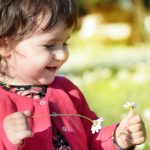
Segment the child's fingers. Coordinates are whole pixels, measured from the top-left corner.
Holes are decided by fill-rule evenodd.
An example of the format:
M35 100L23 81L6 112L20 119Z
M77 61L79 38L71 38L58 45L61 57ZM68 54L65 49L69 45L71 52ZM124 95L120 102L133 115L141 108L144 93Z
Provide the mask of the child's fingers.
M131 138L129 133L128 135L128 132L122 132L122 134L121 132L117 138L117 144L124 149L126 149L126 148L131 146L131 141L130 143Z
M131 135L132 140L133 139L137 139L142 137L146 137L145 133L141 131L133 133Z
M13 128L11 128L15 131L19 131L28 130L29 128L29 124L27 119L28 118L26 117L31 115L31 112L29 111L26 111L22 112L16 112L12 114L9 116L7 116L4 123L8 125L11 124L13 125Z
M135 113L133 110L130 110L125 118L125 119L129 120L134 117Z
M134 111L130 110L132 111L129 111L129 112L126 116L121 122L119 126L120 130L126 130L127 130L129 125L129 121L132 117L133 119L134 114L135 115ZM121 132L122 131L120 131L120 132Z
M32 115L31 111L26 110L26 111L23 112L23 113L26 117L30 117Z
M33 135L31 131L27 130L26 131L16 132L16 135L18 139L23 139L29 137L31 137Z
M144 130L143 129L143 124L139 123L138 124L132 125L131 124L128 128L128 131L132 133L140 131Z
M21 144L23 139L30 137L34 136L33 135L33 133L31 131L27 130L25 131L18 132L14 133L16 134L16 139L15 144Z
M130 141L132 144L133 145L139 145L145 142L146 138L144 137L138 137L140 138L131 139Z
M139 123L143 123L142 119L141 119L140 115L134 115L129 121L130 126L131 125Z
M5 117L3 124L4 128L4 129L9 140L14 144L22 144L23 139L28 137L32 137L33 135L32 131L29 130L28 116L32 115L31 114L31 112L27 111L23 111L25 112L16 112Z
M20 112L16 112L7 117L11 117L9 118L14 119L18 118L23 117L23 113Z
M22 112L16 112L10 115L10 118L14 119L19 118L27 117L31 116L31 112L29 111L26 111Z
M15 129L14 129L16 132L28 130L28 126L25 124L18 124L20 125L16 124L15 127Z

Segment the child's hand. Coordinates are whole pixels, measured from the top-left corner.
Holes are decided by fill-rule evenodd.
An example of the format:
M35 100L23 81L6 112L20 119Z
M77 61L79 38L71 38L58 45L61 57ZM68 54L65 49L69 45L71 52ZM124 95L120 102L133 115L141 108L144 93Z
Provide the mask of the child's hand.
M128 114L121 122L116 130L115 134L115 138L116 142L121 148L126 149L132 146L134 146L144 143L146 139L146 131L144 123L139 115L135 114L133 110L131 110Z
M30 137L34 134L30 131L27 119L27 117L31 116L31 113L29 111L25 111L23 112L16 112L12 114L7 116L4 120L3 124L4 128L4 130L9 140L14 144L21 144L23 143L23 139L29 137Z

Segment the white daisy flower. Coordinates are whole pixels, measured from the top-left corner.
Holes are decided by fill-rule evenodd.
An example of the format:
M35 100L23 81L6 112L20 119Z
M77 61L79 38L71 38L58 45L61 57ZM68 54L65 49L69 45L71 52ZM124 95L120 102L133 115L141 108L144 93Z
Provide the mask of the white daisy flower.
M137 106L138 105L134 102L126 102L128 103L124 104L124 108L128 110L131 110L136 108Z
M93 120L93 124L91 128L92 134L97 133L98 133L101 128L102 128L101 124L104 120L101 116L99 119L95 120Z

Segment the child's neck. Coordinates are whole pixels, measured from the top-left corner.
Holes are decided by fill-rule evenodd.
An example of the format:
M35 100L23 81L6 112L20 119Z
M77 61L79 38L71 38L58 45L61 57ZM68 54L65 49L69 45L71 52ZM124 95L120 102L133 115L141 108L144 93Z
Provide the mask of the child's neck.
M5 83L9 85L13 85L20 86L25 85L23 86L30 85L35 85L35 84L23 82L17 81L14 79L16 78L4 76L0 76L0 81Z

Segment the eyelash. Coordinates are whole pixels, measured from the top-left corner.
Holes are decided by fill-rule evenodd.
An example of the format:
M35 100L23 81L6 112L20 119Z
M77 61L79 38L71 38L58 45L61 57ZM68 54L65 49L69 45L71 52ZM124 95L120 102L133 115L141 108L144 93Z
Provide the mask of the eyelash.
M55 48L55 45L44 45L47 49L51 49ZM65 42L63 45L63 47L68 47L68 43Z

